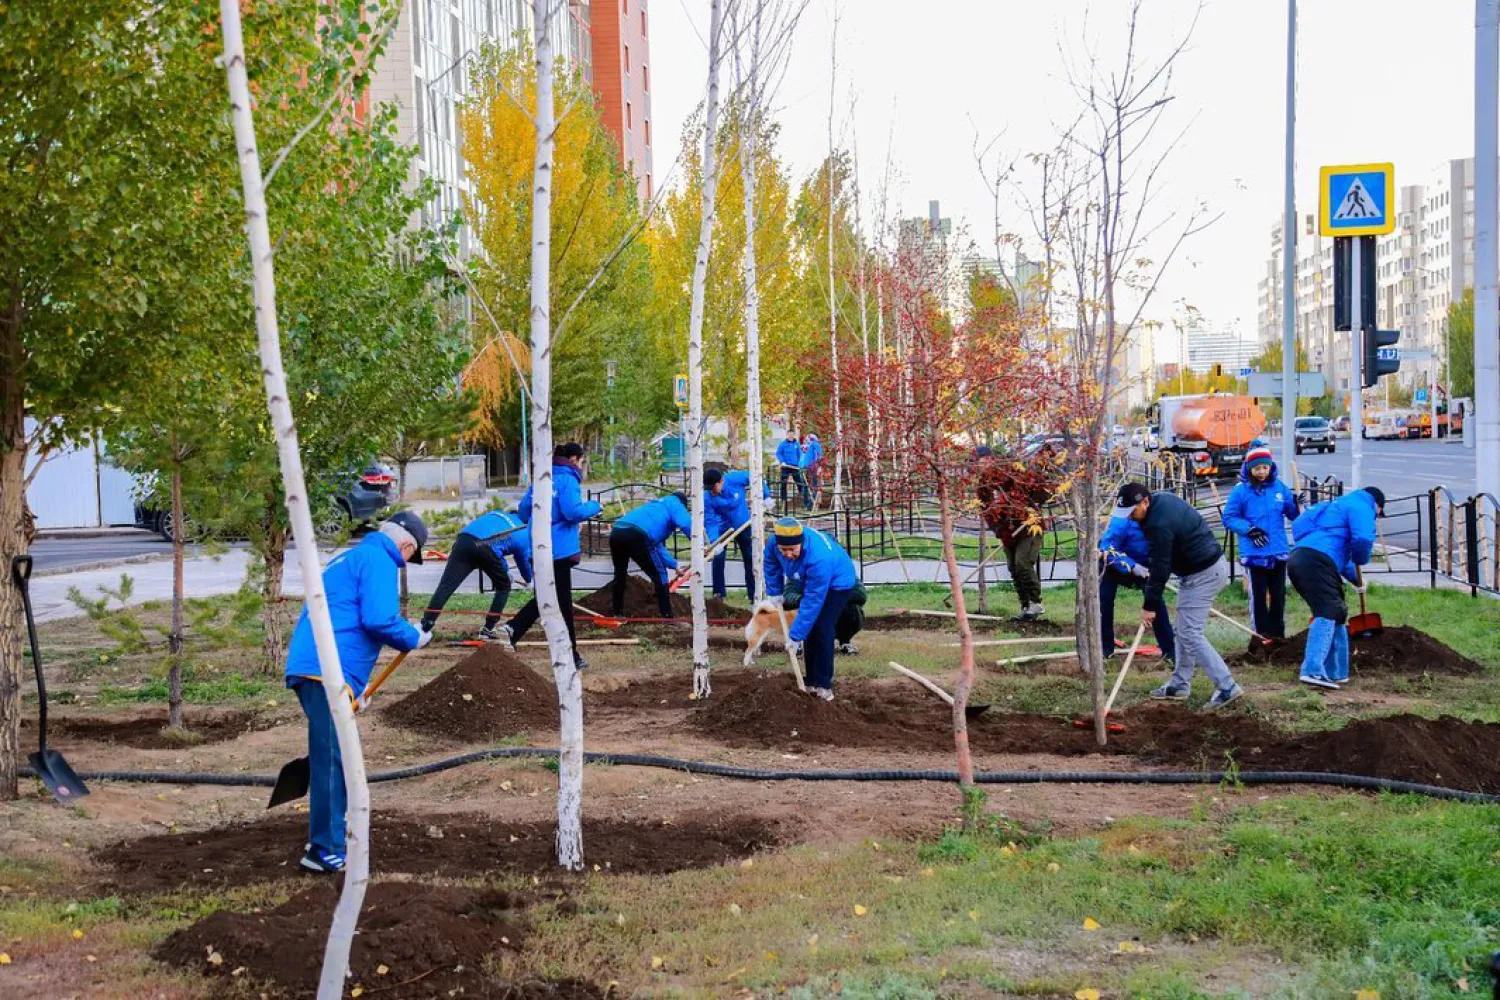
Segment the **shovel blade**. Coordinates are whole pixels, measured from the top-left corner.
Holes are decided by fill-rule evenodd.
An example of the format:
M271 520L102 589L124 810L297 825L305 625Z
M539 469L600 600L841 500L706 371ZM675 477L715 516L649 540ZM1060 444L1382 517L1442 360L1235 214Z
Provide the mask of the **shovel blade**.
M82 781L58 751L48 749L29 754L28 760L35 773L52 795L60 802L67 803L88 795L89 791Z
M991 706L987 704L969 704L965 706L965 715L966 719L976 719L988 712Z
M266 809L271 809L283 803L299 799L307 795L310 785L310 765L307 756L293 760L284 765L279 773Z
M1348 624L1349 636L1356 638L1370 638L1383 632L1383 623L1380 615L1376 613L1364 613L1351 617Z

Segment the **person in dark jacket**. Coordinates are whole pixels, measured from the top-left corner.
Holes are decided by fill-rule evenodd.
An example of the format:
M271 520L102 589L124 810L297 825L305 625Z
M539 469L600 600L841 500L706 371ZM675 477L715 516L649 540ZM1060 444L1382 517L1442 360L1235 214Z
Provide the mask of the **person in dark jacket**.
M420 564L428 530L418 515L405 510L388 518L379 531L366 536L359 544L335 556L323 571L323 584L349 698L364 690L383 646L406 652L429 644L432 634L401 619L398 574L404 563ZM307 720L309 780L309 834L301 868L316 873L335 873L345 868L347 798L341 754L308 614L305 605L292 634L285 669L285 684L294 691Z
M577 651L572 598L572 569L581 560L580 525L598 515L603 509L598 502L583 500L581 487L585 452L581 444L570 442L555 448L552 467L551 556L555 577L557 598L573 648L574 661L578 669L586 668L588 663ZM534 593L532 599L520 609L510 623L500 627L500 637L513 649L540 617L538 601ZM518 513L521 520L529 524L532 513L533 490L529 487L521 500ZM533 538L533 562L536 542Z
M1141 621L1154 626L1157 606L1173 574L1179 576L1176 667L1169 681L1150 693L1154 699L1184 701L1189 697L1193 675L1200 665L1215 685L1215 691L1205 708L1212 710L1228 705L1243 693L1220 654L1207 639L1205 630L1215 597L1228 584L1228 571L1219 542L1196 509L1170 492L1152 493L1140 483L1125 483L1119 490L1114 517L1128 517L1141 525L1148 544L1148 570Z
M1349 678L1349 646L1343 580L1348 580L1360 594L1366 590L1360 567L1370 561L1377 534L1376 519L1383 514L1385 499L1383 492L1376 487L1366 487L1338 499L1314 505L1297 518L1292 527L1295 544L1288 565L1290 581L1309 606L1314 617L1308 631L1303 664L1298 678L1302 683L1321 688L1336 689Z
M785 439L778 445L775 456L780 468L780 483L781 503L785 507L789 504L786 485L789 478L796 485L804 508L811 509L811 497L802 466L803 455L795 430L789 427Z
M1051 475L1053 456L1051 449L1044 449L1025 463L998 459L986 446L975 452L979 462L977 495L984 520L1004 549L1010 576L1017 593L1019 612L1012 620L1023 622L1034 621L1043 617L1041 564L1045 531L1050 527L1044 509L1052 500L1055 486Z
M1118 589L1124 587L1136 589L1143 588L1148 577L1149 546L1140 525L1128 517L1112 517L1099 541L1099 548L1103 564L1100 579L1101 632L1104 656L1108 658L1116 653L1118 646L1114 633L1114 607ZM1175 638L1165 600L1158 599L1152 609L1156 615L1152 624L1153 632L1164 659L1175 664Z
M528 584L532 581L530 532L516 515L496 510L484 513L472 521L460 532L450 552L442 576L421 622L421 629L430 632L450 597L474 571L478 570L490 580L494 590L491 604L478 638L487 641L498 638L496 627L508 602L512 584L505 557L512 559L523 582Z
M685 495L677 492L639 506L616 521L608 538L614 570L611 593L613 614L618 615L624 611L624 599L631 562L635 563L652 583L661 618L673 618L668 588L657 569L656 552L676 530L691 539L692 522Z
M1240 473L1240 482L1230 494L1223 511L1223 525L1237 535L1242 563L1248 572L1252 595L1251 607L1253 628L1263 637L1285 639L1284 614L1288 556L1287 523L1295 520L1300 512L1295 492L1278 478L1277 469L1270 448L1259 446L1248 451Z

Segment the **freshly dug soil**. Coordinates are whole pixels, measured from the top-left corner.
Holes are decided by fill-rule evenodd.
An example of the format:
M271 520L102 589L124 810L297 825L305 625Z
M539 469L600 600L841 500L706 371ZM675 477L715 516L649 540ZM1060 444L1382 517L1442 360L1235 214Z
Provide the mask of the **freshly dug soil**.
M1427 673L1470 675L1483 673L1484 667L1423 632L1408 626L1386 626L1382 633L1369 638L1351 638L1350 661L1351 675L1413 676ZM1307 634L1305 630L1282 644L1262 650L1257 642L1256 648L1227 659L1229 663L1270 664L1299 670L1305 653Z
M629 618L659 618L654 590L649 582L643 578L633 575L628 577L624 600L624 608L620 615ZM745 623L749 617L747 612L711 595L706 595L707 618ZM607 583L594 592L575 602L601 614L613 615L611 585ZM690 619L692 614L691 599L686 593L681 592L670 595L673 618ZM578 615L578 619L586 619L588 615Z
M1500 793L1500 725L1465 722L1448 716L1433 720L1405 714L1387 717L1354 721L1339 730L1314 734L1291 741L1277 767L1370 775L1491 793Z
M185 710L183 730L169 731L165 712L127 717L76 717L48 715L48 739L63 745L82 740L122 745L138 749L181 749L192 746L224 742L269 725L259 723L255 713L242 711ZM26 717L21 723L22 731L35 730L36 721Z
M121 893L149 894L183 887L218 888L250 884L299 874L298 862L307 827L304 816L280 815L260 822L229 825L196 832L153 835L105 846L94 857L110 869L106 888ZM464 879L485 873L556 874L554 821L513 823L488 814L398 815L376 813L372 821L372 873L379 875L394 873ZM584 819L585 860L607 872L655 874L713 866L788 842L796 836L791 827L756 816L707 810L666 821Z
M369 886L350 957L350 988L361 985L371 995L406 998L449 996L532 998L601 998L607 994L592 984L574 981L499 983L483 974L484 956L495 952L519 950L526 931L520 914L530 899L501 891L403 883L381 882ZM300 893L280 905L263 912L242 913L219 911L167 937L152 953L157 960L218 978L235 979L272 986L280 996L315 996L322 962L321 943L338 897L338 884L330 880Z
M433 736L469 743L497 740L544 725L556 726L558 707L555 687L499 644L482 647L411 694L382 710L382 717L398 725Z
M691 628L673 626L635 625L631 627L629 635L649 642L658 647L673 649L691 649L693 634ZM708 637L708 648L735 652L743 655L746 645L742 629L731 631L731 626L720 628L711 626ZM768 648L772 641L768 640Z
M891 631L914 630L939 631L957 635L956 619L950 617L908 613L902 614L868 615L865 620L864 630L875 631ZM996 621L970 618L971 629L976 633L1003 632L1021 637L1050 636L1068 637L1075 633L1071 623L1044 619L1032 622Z

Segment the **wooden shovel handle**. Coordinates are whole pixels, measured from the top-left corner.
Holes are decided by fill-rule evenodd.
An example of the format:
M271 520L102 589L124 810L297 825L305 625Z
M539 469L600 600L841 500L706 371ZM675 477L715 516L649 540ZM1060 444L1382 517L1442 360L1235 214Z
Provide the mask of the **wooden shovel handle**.
M409 654L409 650L398 653L366 687L361 697L355 704L355 712L359 712L361 703L366 704L373 695L385 682L390 676L401 664Z
M926 677L893 661L888 661L888 666L899 673L920 684L939 697L952 708L955 699L946 691Z
M1140 623L1131 646L1104 708L1104 715L1107 717L1112 709L1125 677L1141 644L1146 626L1145 623Z

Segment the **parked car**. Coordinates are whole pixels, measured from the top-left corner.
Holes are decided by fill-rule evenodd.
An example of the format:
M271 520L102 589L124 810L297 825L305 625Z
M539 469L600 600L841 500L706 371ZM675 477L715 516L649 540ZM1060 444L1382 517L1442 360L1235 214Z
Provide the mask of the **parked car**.
M374 519L391 504L396 477L394 471L386 465L376 462L368 465L359 474L349 473L342 477L345 481L343 487L333 496L332 506L324 510L315 525L320 535L336 535L349 523L358 526Z
M1346 415L1333 418L1330 422L1331 429L1338 434L1349 434L1351 422L1349 417Z
M1138 427L1133 430L1130 439L1130 446L1133 448L1142 448L1146 445L1148 434L1147 428Z
M1333 453L1336 449L1333 431L1327 419L1320 417L1297 417L1294 427L1294 451L1299 455L1308 450L1315 450L1321 453Z

